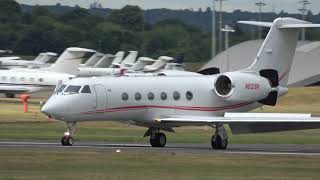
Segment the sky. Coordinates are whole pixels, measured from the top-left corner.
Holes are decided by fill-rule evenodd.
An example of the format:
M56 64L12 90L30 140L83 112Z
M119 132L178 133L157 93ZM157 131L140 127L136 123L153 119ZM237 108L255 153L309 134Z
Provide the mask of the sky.
M212 0L15 0L18 2L23 4L36 5L34 4L43 5L55 5L56 3L60 3L64 5L73 6L77 4L83 7L88 8L91 3L97 1L103 5L103 7L108 8L117 9L121 8L127 4L134 5L138 5L144 9L166 8L173 9L188 9L192 8L197 11L200 7L204 9L209 6L212 6ZM263 7L263 11L268 12L274 11L278 13L282 10L292 13L298 13L297 9L302 7L298 2L299 0L261 0L268 5ZM258 8L253 4L258 1L262 1L260 0L227 0L223 2L223 11L232 11L236 9L251 11L257 11ZM312 11L314 13L319 13L320 9L320 0L309 0L312 4L308 6Z

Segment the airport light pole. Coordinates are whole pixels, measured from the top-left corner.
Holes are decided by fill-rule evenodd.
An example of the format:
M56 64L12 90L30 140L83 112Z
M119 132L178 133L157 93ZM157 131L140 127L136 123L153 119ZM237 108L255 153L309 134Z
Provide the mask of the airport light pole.
M219 25L219 47L218 49L220 53L222 50L222 43L223 45L222 40L222 31L220 31L223 27L222 28L223 24L222 9L223 5L223 1L228 1L226 0L215 0L219 2L219 23L218 21Z
M229 33L231 33L235 32L235 30L229 26L228 25L224 25L226 26L219 31L226 33L225 34L225 48L227 59L227 72L231 71L230 70L230 66L229 51Z
M298 11L300 11L302 15L302 20L306 21L304 20L306 20L306 16L308 11L307 6L308 5L310 4L309 0L301 0L297 2L300 4L302 4L302 8L298 9ZM301 40L304 41L306 40L306 29L304 28L302 28Z
M216 19L215 12L216 14L215 5L215 1L217 0L213 0L212 3L212 41L211 45L212 47L211 52L212 54L211 55L213 59L216 55Z
M265 3L261 1L257 2L256 1L255 5L258 6L259 20L261 23L262 19L262 7L266 6L266 3ZM260 25L258 28L258 39L262 39L262 28Z

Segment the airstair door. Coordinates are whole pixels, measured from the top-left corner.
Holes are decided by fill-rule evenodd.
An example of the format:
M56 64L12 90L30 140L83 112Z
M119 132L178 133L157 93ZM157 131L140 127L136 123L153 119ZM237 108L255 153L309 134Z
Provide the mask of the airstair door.
M98 85L94 85L94 88L96 96L96 109L98 110L102 110L106 108L107 102L107 92L103 85L97 84Z

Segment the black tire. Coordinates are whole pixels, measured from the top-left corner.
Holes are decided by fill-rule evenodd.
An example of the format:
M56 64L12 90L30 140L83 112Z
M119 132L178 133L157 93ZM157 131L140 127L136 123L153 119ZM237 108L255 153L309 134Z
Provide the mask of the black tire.
M156 134L154 137L150 136L150 143L152 147L158 147L159 146L158 143L156 136Z
M159 147L164 147L166 144L166 135L163 133L159 133L158 136L158 141Z
M73 137L69 136L68 136L66 140L67 141L67 145L70 146L72 146L74 142L74 141Z
M68 145L66 143L66 136L63 136L61 139L61 144L64 146Z
M225 150L226 149L228 145L228 141L227 139L223 140L222 139L218 134L217 138L216 136L212 136L211 143L212 148L215 149Z
M64 146L72 146L74 142L74 141L73 137L69 136L63 136L61 140L61 144Z
M166 137L164 133L157 133L156 135L152 136L150 136L150 143L152 147L164 147L166 144Z

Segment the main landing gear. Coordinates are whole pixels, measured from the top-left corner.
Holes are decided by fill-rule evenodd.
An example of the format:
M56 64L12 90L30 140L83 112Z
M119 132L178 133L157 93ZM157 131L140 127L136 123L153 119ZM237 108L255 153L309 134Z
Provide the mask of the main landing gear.
M214 135L212 136L211 141L211 145L213 149L221 150L225 150L227 148L228 144L228 136L223 124L217 124L215 127L216 130ZM144 137L150 136L150 143L152 147L164 147L166 144L166 137L164 133L160 133L160 129L155 127L150 127L146 132L144 135ZM173 130L170 132L174 132Z
M160 129L158 128L149 128L147 132L146 131L145 136L150 136L150 143L152 147L164 147L166 144L166 135L164 133L160 133Z
M213 149L224 150L227 148L228 144L228 136L226 131L223 125L224 124L217 124L216 127L216 131L214 135L212 137L211 141L211 145Z
M61 144L64 146L72 146L74 142L74 135L76 127L76 122L66 122L67 126L67 132L65 132L63 137L61 139Z

